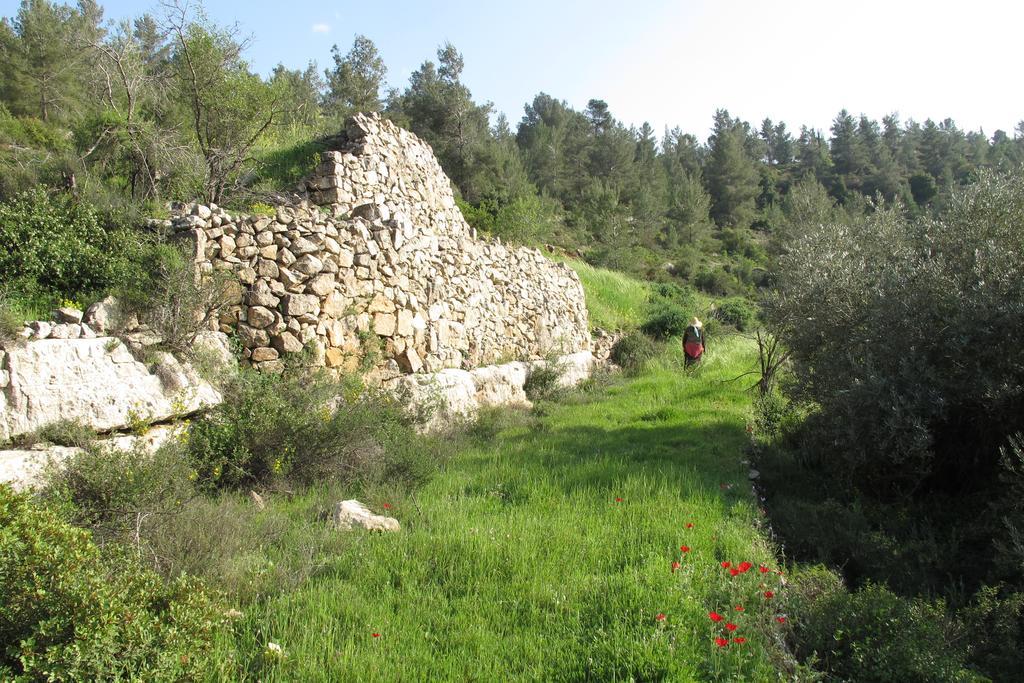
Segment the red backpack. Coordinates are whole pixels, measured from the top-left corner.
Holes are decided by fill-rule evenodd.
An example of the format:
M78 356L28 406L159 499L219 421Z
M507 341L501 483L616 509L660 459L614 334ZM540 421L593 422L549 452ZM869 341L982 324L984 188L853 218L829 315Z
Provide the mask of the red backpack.
M684 336L684 350L687 355L692 358L699 358L704 351L704 347L700 328L693 326L689 326L686 330Z

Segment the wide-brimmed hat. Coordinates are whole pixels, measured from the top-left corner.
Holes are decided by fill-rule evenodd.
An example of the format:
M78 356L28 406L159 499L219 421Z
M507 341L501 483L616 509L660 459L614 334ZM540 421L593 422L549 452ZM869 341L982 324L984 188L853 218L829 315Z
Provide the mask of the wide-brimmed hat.
M702 324L700 320L696 317L693 317L691 321L690 320L690 325L697 328L702 328Z

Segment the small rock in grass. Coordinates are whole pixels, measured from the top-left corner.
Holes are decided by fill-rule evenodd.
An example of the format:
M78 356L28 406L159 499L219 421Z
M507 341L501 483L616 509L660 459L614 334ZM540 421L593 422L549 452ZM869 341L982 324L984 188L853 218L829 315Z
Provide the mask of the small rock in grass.
M363 504L356 500L346 500L336 504L332 517L333 525L339 529L351 529L355 527L361 527L373 531L400 531L400 524L396 519L371 513Z

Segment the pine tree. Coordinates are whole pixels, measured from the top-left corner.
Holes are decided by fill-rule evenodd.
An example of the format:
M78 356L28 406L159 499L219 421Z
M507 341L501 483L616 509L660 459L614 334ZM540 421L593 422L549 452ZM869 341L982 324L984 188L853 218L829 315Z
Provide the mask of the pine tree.
M358 112L374 112L383 110L381 91L386 77L387 69L372 40L362 35L356 35L350 51L342 57L337 45L332 46L332 55L334 67L324 72L327 91L324 97L324 107L328 116L339 122L349 115Z
M711 216L720 227L748 227L753 219L755 208L754 198L759 194L759 176L755 161L749 153L747 128L737 119L732 119L727 110L718 110L715 115L714 129L708 144L710 151L705 172L712 203Z

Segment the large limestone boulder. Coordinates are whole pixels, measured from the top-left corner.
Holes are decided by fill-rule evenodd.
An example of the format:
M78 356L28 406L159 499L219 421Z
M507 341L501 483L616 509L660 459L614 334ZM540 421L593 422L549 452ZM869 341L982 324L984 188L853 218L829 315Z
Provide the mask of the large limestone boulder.
M530 406L524 387L531 369L545 365L547 361L535 361L531 363L514 362L477 368L469 371L457 369L445 369L433 374L423 373L401 376L386 384L389 389L414 410L425 412L429 417L423 428L428 431L435 430L461 418L472 417L484 406ZM598 363L589 350L559 357L555 362L562 371L558 384L567 387L575 386L590 376Z
M42 443L28 448L0 450L0 483L8 483L16 490L27 490L42 484L42 476L47 467L59 467L65 462L83 451L77 447L60 446ZM170 425L159 425L147 430L144 435L130 435L124 434L97 441L96 445L101 449L116 449L128 451L139 450L150 454L173 438L178 438L186 431L186 427L181 423Z
M374 514L357 500L346 500L336 504L332 517L335 528L347 530L359 527L373 531L400 531L400 524L396 519L389 517Z
M529 405L529 401L525 393L524 388L529 372L529 368L526 363L518 362L513 362L504 364L480 367L470 371L476 387L476 398L480 406Z
M151 369L134 358L127 348L116 338L74 339L49 339L31 342L6 351L4 370L10 375L7 385L0 393L0 439L6 439L33 431L47 424L60 420L76 420L100 432L126 428L140 421L157 422L192 413L220 402L221 398L217 390L199 377L193 368L166 355Z

